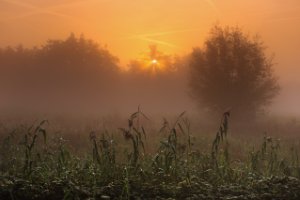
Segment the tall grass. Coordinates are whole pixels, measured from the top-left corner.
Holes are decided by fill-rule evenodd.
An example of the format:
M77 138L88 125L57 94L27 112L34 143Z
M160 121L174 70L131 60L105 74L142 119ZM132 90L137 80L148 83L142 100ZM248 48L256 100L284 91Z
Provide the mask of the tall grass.
M245 160L236 160L231 158L231 153L229 136L229 111L223 114L219 128L211 144L211 149L209 153L203 152L195 144L190 122L185 113L181 113L172 124L164 118L161 129L157 132L163 136L154 154L147 153L146 142L152 138L146 132L141 119L150 120L139 108L138 111L129 116L127 127L119 128L119 132L114 134L104 131L100 133L94 131L90 133L90 152L80 157L70 152L68 148L67 141L61 138L48 139L46 128L49 122L43 121L35 126L30 127L23 135L23 140L14 131L2 141L0 166L2 179L0 193L0 197L6 197L12 199L30 199L33 194L38 199L48 198L81 199L87 198L100 199L132 199L133 197L146 198L170 197L180 199L196 193L200 199L212 195L213 191L225 185L231 188L236 185L243 187L255 187L265 181L283 180L292 181L295 186L300 176L300 170L298 152L297 148L292 148L288 154L284 154L281 148L279 140L266 136L262 139L261 148L252 148ZM117 141L116 136L121 133L124 139ZM248 196L245 190L232 188ZM127 145L129 150L125 151L122 145Z

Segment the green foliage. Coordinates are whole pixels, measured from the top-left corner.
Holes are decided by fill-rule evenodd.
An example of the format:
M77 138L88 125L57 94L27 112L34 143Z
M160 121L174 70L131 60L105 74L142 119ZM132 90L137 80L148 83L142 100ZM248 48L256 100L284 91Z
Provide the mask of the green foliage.
M123 133L125 140L130 140L132 143L132 152L127 155L129 163L134 167L137 168L139 164L139 159L144 157L145 150L144 139L146 139L146 134L145 130L143 126L140 126L140 120L142 116L146 119L148 119L146 115L141 111L139 107L138 106L138 111L132 114L128 120L128 128L119 128L119 130Z
M47 121L42 122L36 126L29 127L22 137L14 131L2 140L0 163L0 199L171 199L296 199L300 198L300 169L297 149L291 148L288 154L283 153L280 145L280 141L270 137L264 137L260 148L251 150L245 160L232 160L228 137L229 119L229 112L224 113L220 126L214 139L211 144L211 152L201 152L198 147L194 146L194 141L189 122L184 113L180 114L173 124L165 119L159 133L164 136L154 154L146 152L146 133L141 118L149 119L139 109L129 117L128 127L120 129L125 139L122 144L128 146L130 150L125 152L126 158L120 146L116 141L116 135L110 134L106 131L100 134L93 131L90 135L90 143L91 151L83 156L79 157L71 151L66 140L62 138L49 139L46 129ZM147 140L151 139L148 134Z

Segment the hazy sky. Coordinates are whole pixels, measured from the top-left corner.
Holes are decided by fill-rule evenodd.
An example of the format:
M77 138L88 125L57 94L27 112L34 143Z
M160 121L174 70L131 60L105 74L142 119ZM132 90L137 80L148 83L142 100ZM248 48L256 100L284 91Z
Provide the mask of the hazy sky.
M275 69L283 88L282 94L277 103L282 109L300 113L300 106L297 106L300 99L300 0L294 0L0 0L0 46L13 45L21 43L26 46L40 45L50 38L65 38L72 32L78 34L82 33L87 37L95 40L108 47L110 51L121 59L121 63L125 63L130 59L138 57L140 52L145 51L149 44L157 44L160 49L168 53L184 54L189 53L194 46L201 46L211 26L217 22L224 25L239 25L251 33L259 33L269 48L269 52L275 54Z

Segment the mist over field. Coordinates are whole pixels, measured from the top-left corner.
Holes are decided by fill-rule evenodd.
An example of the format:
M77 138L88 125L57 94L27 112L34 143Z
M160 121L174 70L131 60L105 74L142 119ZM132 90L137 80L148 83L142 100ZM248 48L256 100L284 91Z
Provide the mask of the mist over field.
M88 39L83 35L77 36L72 33L67 38L50 40L39 47L30 48L19 45L15 47L8 46L1 48L1 90L2 94L1 105L3 112L19 114L57 114L61 113L70 114L97 114L101 116L111 113L125 115L131 112L140 106L149 114L175 114L185 110L193 114L206 112L206 108L197 106L197 100L193 99L189 81L191 75L190 68L190 55L169 55L160 51L158 45L150 45L140 54L140 58L133 59L125 66L120 63L120 59L107 49L96 42ZM279 95L275 97L267 108L265 114L272 115L280 115L294 117L298 116L297 107L292 108L297 100L297 89L296 80L288 80L295 83L295 85L281 83L287 78L276 73L277 62L272 68L281 88ZM158 57L157 63L151 63Z
M50 42L44 47L40 49L28 49L21 47L15 48L4 48L1 52L1 70L2 82L1 87L2 91L1 108L5 111L10 112L34 114L58 114L62 113L69 114L97 114L101 116L111 113L124 115L136 110L139 105L152 114L165 113L170 113L174 114L190 108L192 104L189 98L189 93L187 85L187 66L179 63L171 63L166 66L162 66L165 68L177 65L174 71L168 71L164 69L162 71L154 72L147 71L141 68L152 65L150 57L143 66L138 66L139 71L135 71L134 69L126 70L118 63L118 59L107 50L97 46L93 41L89 41L83 38L77 38L73 35L64 41L59 40ZM162 62L157 65L163 65Z
M150 0L5 0L0 0L0 199L22 199L26 200L53 199L204 199L276 199L300 200L300 163L299 159L300 143L300 4L298 0L225 0Z
M297 1L292 0L287 3L268 1L258 3L249 1L241 3L235 0L224 3L220 1L196 1L192 0L185 3L177 1L170 5L166 2L122 2L114 3L110 1L72 1L50 2L46 1L40 2L32 1L24 2L4 0L0 2L2 18L0 22L2 27L0 38L2 50L8 46L15 47L21 44L26 48L40 47L46 44L48 40L65 40L73 31L78 38L83 34L87 40L91 39L96 43L105 48L119 60L115 65L124 72L132 60L140 60L148 50L148 45L154 45L166 55L182 57L188 56L194 47L202 47L212 25L217 22L226 25L241 25L245 32L253 35L259 34L267 47L266 54L270 56L274 54L274 73L279 79L281 89L280 94L275 99L269 110L273 115L298 116L300 112L298 104L299 96L298 89L300 85L298 75L299 71L298 66L300 62L298 52L300 46L298 25L299 18ZM110 103L98 103L93 110L99 110L106 113L111 111L123 113L133 109L140 105L148 112L166 112L177 113L184 110L194 112L196 103L189 98L185 74L181 74L177 80L151 81L140 84L135 88L124 90L124 86L130 88L130 83L118 83L113 80L106 81L105 85L120 85L118 93L115 89L103 89L94 93L110 92L118 94L118 96L109 98L108 94L102 95L101 100ZM30 95L24 91L23 97L15 97L14 100L1 98L2 105L7 108L5 103L9 102L13 105L14 101L22 103L16 99L25 97L23 104ZM24 105L39 107L37 97L36 102L30 100ZM12 95L2 95L12 97L21 92L17 92ZM185 8L185 12L179 12L181 7ZM42 93L48 89L44 88L38 91ZM53 56L54 61L62 58ZM168 8L165 14L163 7ZM50 105L55 101L48 100ZM189 15L183 14L189 10ZM182 66L186 72L187 66ZM24 77L25 82L31 82ZM13 91L6 88L7 92ZM20 76L24 72L19 71ZM176 79L170 74L170 78ZM84 90L90 90L86 86ZM72 101L67 102L71 106ZM6 78L11 78L8 74ZM140 87L145 84L145 88Z

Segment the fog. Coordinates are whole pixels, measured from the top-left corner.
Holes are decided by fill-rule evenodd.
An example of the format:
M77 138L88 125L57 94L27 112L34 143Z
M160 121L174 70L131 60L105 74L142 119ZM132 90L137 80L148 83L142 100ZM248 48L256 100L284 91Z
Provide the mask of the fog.
M136 58L131 60L125 67L121 62L119 58L105 47L95 41L88 39L83 35L77 36L72 33L66 39L49 40L39 47L25 47L20 45L15 47L8 46L1 49L1 104L2 115L38 115L49 116L53 115L102 116L114 114L125 117L140 107L147 113L154 116L173 116L184 111L197 116L205 114L207 108L198 106L197 99L193 99L189 83L191 74L188 54L182 55L171 55L161 51L157 45L151 45ZM289 73L290 78L278 74L275 69L274 74L278 81L281 88L280 94L273 99L273 103L267 107L265 114L272 116L297 117L299 113L297 105L299 99L297 73ZM273 69L277 66L276 62Z
M149 113L156 114L160 113L173 114L192 108L192 103L190 102L187 84L187 67L183 62L177 61L164 57L159 58L157 65L164 67L156 72L146 71L142 68L151 66L151 60L149 57L146 63L137 63L136 70L129 64L129 70L123 70L116 56L112 55L109 51L95 42L84 38L84 36L77 37L72 34L65 40L49 40L46 44L39 48L27 48L20 46L13 48L9 47L1 49L1 106L3 113L53 114L97 114L101 116L113 113L122 115L127 114L136 110L138 106L142 107ZM173 71L169 71L172 65L178 65ZM169 63L162 66L167 59L169 59Z
M220 1L175 1L171 4L167 2L157 1L90 1L43 1L31 0L26 2L15 0L0 1L1 27L0 37L1 47L1 97L0 104L2 113L92 113L98 115L105 115L113 113L125 115L136 110L139 105L147 113L155 115L174 115L184 111L195 114L202 114L206 110L199 108L196 101L192 99L188 85L188 65L185 61L195 47L202 47L211 27L216 23L233 26L239 25L245 33L252 35L259 34L267 49L265 55L270 56L274 55L274 73L278 80L281 88L280 93L268 108L266 114L272 116L298 117L300 113L299 103L300 97L299 89L300 84L299 73L299 66L300 62L298 54L300 46L299 31L299 13L300 6L299 2L294 0L284 1L242 1L232 0L224 2ZM151 59L141 64L141 60L146 57L149 45L155 45L162 54L168 57L157 61L170 63L163 63L165 68L175 65L176 70L172 71L164 69L158 72L134 72L128 69L137 61L138 65L150 65ZM97 52L92 45L98 45L106 61L90 54L86 57L70 50L70 46L52 48L53 52L49 51L56 43L46 42L50 40L58 42L67 41L72 32L80 42L81 33L88 44L91 41L91 48ZM97 69L97 65L106 66L108 69Z
M300 0L0 0L0 199L300 199L300 164L299 160L300 142Z

